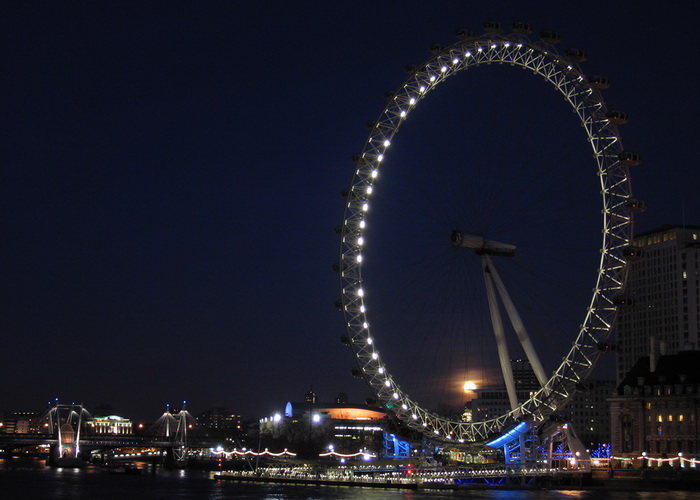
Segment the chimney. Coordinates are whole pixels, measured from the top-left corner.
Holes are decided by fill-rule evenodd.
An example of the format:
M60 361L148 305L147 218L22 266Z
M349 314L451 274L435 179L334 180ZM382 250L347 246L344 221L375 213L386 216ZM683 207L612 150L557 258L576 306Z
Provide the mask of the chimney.
M650 355L649 359L650 363L650 373L654 373L656 369L658 361L658 353L656 341L654 335L649 338L650 342Z

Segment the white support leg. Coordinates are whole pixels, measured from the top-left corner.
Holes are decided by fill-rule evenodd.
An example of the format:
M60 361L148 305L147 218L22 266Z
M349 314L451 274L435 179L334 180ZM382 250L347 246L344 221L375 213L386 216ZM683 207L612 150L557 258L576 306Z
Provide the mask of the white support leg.
M494 289L492 276L487 255L482 255L482 266L486 288L491 318L496 342L498 349L499 359L511 407L513 410L517 407L518 403L513 374L502 322Z
M485 260L491 271L491 275L494 281L510 320L521 344L528 360L539 382L541 387L544 387L548 380L543 367L541 363L524 325L497 271L488 255L483 255L481 260Z

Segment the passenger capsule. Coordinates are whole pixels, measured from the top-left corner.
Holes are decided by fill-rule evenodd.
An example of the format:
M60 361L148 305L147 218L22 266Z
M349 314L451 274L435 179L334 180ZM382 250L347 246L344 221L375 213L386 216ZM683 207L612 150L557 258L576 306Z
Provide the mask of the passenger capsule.
M430 45L430 52L435 55L439 53L444 51L445 47L443 45L436 43Z
M415 72L417 68L416 66L411 64L408 64L404 66L404 69L406 73L411 74Z
M340 336L340 340L342 344L347 346L351 345L351 341L349 336L347 334Z
M598 351L602 353L611 352L613 352L617 351L617 345L606 342L598 342L596 346Z
M642 212L646 211L647 206L644 200L637 198L631 198L625 202L625 206L629 212L636 213Z
M571 60L575 62L583 62L587 60L587 56L586 52L581 49L577 48L568 48L565 52L566 56Z
M560 42L560 36L557 32L549 30L542 30L539 35L540 38L543 42L551 44L556 44Z
M527 22L523 21L516 21L512 23L512 28L513 32L520 34L528 35L532 33L532 29L531 25Z
M500 23L496 21L492 20L486 20L481 24L484 29L486 33L501 33L502 29L502 27Z
M339 310L342 310L343 306L342 300L338 299L339 300L334 301L334 307Z
M359 153L356 153L351 156L351 159L354 164L355 163L359 162L362 157L363 156Z
M605 89L609 88L610 84L609 78L603 75L591 75L588 79L588 83L593 87L597 89Z
M632 298L628 296L624 295L619 295L614 297L613 297L612 301L615 306L621 307L625 307L632 306L634 302Z
M358 378L362 378L362 372L359 368L355 367L354 366L351 370L351 372L352 376Z
M352 189L348 190L349 189L345 189L341 191L341 196L346 199L349 200L353 200L358 198L358 193Z
M472 31L468 29L464 28L457 28L455 31L456 36L460 39L471 38L473 35Z
M632 262L641 260L643 257L643 249L637 247L631 246L623 248L622 253L623 256L627 261Z
M343 230L343 226L341 225L337 225L334 229L335 234L338 236L342 235Z
M376 122L373 120L368 120L365 125L368 130L372 130L376 125Z
M342 264L338 263L334 263L332 266L333 271L340 274L341 270L343 271L347 270L348 266L347 264L343 262Z
M384 97L389 100L390 99L391 99L396 95L395 91L391 90L388 90L384 92Z
M638 166L641 162L641 157L638 153L630 151L623 151L618 154L618 158L621 163L628 166Z
M627 123L629 119L627 113L621 110L611 109L606 113L606 117L614 124L619 125Z

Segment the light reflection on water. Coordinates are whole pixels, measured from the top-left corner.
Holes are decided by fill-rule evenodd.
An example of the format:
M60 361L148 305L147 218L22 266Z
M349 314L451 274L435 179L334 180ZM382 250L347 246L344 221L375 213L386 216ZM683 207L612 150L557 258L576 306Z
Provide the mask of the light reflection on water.
M700 498L697 493L691 492L585 490L511 490L475 489L454 491L381 489L342 487L290 486L270 484L254 484L212 479L210 473L183 470L146 472L140 475L104 474L98 467L90 466L80 469L46 467L43 461L35 458L19 459L0 459L0 499L61 499L88 498L137 500L142 499L202 499L219 500L232 499L297 500L416 500L467 498L477 500L670 500L688 500Z

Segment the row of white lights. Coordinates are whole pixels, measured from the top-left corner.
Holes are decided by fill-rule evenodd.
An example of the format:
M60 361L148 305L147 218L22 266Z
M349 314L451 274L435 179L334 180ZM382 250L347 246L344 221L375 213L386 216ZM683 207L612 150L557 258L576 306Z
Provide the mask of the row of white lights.
M380 375L384 375L385 369L379 361L379 355L377 351L373 349L371 355L372 360L378 364L377 371ZM369 345L373 345L373 339L369 334L369 325L365 318L363 322L363 329L368 331L366 342ZM375 180L379 175L378 165L371 170L370 177ZM388 138L380 139L384 148L384 153L392 142ZM359 249L364 245L364 238L360 232L356 242ZM384 377L384 386L390 389L393 385L389 377ZM355 257L357 264L363 263L363 256L360 250ZM369 203L365 200L361 207L363 213L369 211ZM365 294L364 289L361 287L357 289L357 296L363 299ZM419 88L419 94L425 94L429 88L422 84ZM408 102L410 106L414 106L417 102L417 97L411 96ZM439 71L444 75L449 70L448 66L443 64ZM437 75L431 74L428 79L433 85L437 80ZM398 114L403 118L407 117L408 111L402 108ZM376 158L377 165L384 160L384 154L380 153ZM365 191L368 195L372 194L373 188L371 184L366 186ZM359 226L362 230L366 228L366 222L364 219L360 219ZM396 391L392 393L395 401L401 399L401 395ZM452 62L455 66L461 62L459 57L453 57ZM473 57L472 51L467 50L464 54L465 58ZM360 306L360 312L364 314L367 311L363 302ZM503 42L503 47L507 48L511 47L510 42ZM484 48L480 46L476 49L478 53L483 53ZM490 45L490 49L496 49L499 45L495 43ZM403 402L402 407L404 411L408 410L408 405ZM414 413L411 418L418 421L418 415ZM523 46L522 42L515 45L520 50ZM422 425L426 428L428 424L425 420ZM440 432L437 428L434 432L438 436ZM569 65L566 69L570 70L573 68ZM459 443L465 440L460 438ZM451 439L450 434L446 438ZM578 80L582 80L581 75Z
M385 371L384 367L379 362L379 355L377 351L373 350L371 356L373 361L379 364L377 370L379 374L384 375ZM386 138L382 142L385 152L391 144L390 139ZM364 239L361 233L357 239L357 245L361 248L364 244ZM385 376L384 383L385 387L391 388L393 384L389 378ZM360 265L363 261L363 257L361 252L356 255L356 262ZM376 179L379 173L376 167L371 172L371 178ZM369 204L365 201L362 205L362 211L366 213L369 209ZM408 101L411 106L415 105L417 101L416 97L411 96ZM364 298L364 288L358 288L357 294L360 298ZM377 163L381 163L384 158L384 153L377 154ZM368 195L372 194L373 189L372 185L368 185L365 190ZM426 85L421 85L419 89L420 94L424 94L427 90ZM401 399L401 395L395 391L392 395L395 401ZM368 334L366 341L368 345L373 345L373 338ZM403 118L407 117L408 111L402 109L399 115ZM369 325L366 319L363 323L363 328L369 332ZM429 79L432 84L437 80L437 75L431 75ZM447 72L449 68L444 64L440 70L443 74ZM360 228L364 229L366 224L364 218L359 222ZM465 58L473 57L471 51L465 51ZM451 61L456 65L460 62L460 58L456 57ZM366 309L363 303L360 307L360 312L365 313ZM408 410L408 405L403 402L402 407L404 411ZM418 416L415 413L411 415L414 420L418 420ZM504 47L510 47L510 42L505 42ZM483 47L478 47L477 52L483 52ZM491 49L497 48L497 44L492 44ZM434 433L439 435L440 431L435 429ZM518 49L522 47L522 44L517 44ZM423 426L427 427L427 422L423 422Z

